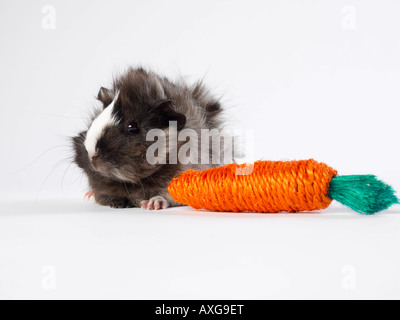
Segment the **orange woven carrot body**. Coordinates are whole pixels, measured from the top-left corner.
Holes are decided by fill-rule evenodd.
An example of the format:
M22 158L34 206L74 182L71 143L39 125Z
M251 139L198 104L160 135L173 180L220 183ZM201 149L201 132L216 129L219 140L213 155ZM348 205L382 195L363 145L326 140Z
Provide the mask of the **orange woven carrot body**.
M327 208L333 200L328 196L330 181L337 175L337 171L322 163L312 160L304 161L255 161L251 174L237 174L237 170L245 167L245 165L232 164L221 167L198 171L191 170L184 172L178 177L173 179L169 187L169 193L176 201L197 209L206 209L216 211L231 211L238 212L245 211L274 213L284 211L291 212L320 210Z

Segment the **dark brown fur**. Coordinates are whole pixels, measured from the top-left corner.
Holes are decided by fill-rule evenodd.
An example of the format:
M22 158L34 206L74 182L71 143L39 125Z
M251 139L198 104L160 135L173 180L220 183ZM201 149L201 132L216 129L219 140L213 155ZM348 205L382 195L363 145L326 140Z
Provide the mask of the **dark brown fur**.
M167 189L172 178L181 172L190 169L204 169L214 165L190 164L149 164L146 159L146 150L153 142L146 141L146 135L149 130L154 128L167 129L169 121L177 121L178 129L191 128L200 134L200 129L220 129L222 122L220 118L221 108L220 102L209 94L201 82L191 86L181 83L175 83L150 71L140 68L128 70L125 74L115 80L113 87L109 90L102 88L97 96L105 108L114 100L115 95L119 91L119 97L115 105L114 115L119 119L119 126L107 128L97 146L100 156L90 162L84 143L87 131L81 133L72 139L75 152L75 161L84 171L88 177L91 190L94 192L97 203L117 208L138 207L145 201L157 197L165 202L165 207L180 205L170 197ZM126 128L132 121L136 121L140 130L139 134L132 135L127 133ZM206 148L211 148L211 144L206 143ZM214 153L211 149L210 156Z

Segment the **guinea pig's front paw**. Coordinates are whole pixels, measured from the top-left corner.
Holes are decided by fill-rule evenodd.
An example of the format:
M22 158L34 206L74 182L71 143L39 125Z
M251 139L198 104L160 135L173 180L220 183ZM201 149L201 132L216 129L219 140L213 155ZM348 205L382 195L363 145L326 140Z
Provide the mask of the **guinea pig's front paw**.
M134 207L133 205L128 199L124 198L113 198L113 197L98 195L95 199L97 203L103 206L109 206L109 207L118 209L121 208L130 208Z
M134 207L131 202L127 199L116 199L111 201L110 200L109 206L112 208L119 209L132 208Z
M153 210L157 210L166 209L168 206L168 202L164 197L160 196L156 196L148 200L141 201L141 207L142 209Z

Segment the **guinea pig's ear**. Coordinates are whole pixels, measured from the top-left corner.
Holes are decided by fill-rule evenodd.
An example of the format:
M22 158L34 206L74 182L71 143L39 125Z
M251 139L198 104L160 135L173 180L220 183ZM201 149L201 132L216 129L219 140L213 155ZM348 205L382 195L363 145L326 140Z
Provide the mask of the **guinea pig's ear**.
M176 112L173 108L174 102L171 100L160 100L155 104L155 108L154 112L157 116L158 120L159 120L162 127L168 127L170 121L176 121L177 123L177 127L178 131L182 130L185 126L186 122L186 118L183 114Z
M112 93L111 90L107 89L103 87L101 87L98 94L97 99L103 103L104 107L106 107L110 105L112 103L113 99Z

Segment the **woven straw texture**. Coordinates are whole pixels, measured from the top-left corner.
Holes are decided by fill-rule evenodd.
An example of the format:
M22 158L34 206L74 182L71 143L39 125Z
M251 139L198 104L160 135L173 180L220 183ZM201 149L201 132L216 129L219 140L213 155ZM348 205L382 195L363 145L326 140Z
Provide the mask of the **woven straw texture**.
M178 202L196 209L205 209L215 211L250 212L269 213L311 211L326 209L333 201L329 196L329 185L333 177L337 175L337 171L324 164L311 159L302 161L258 161L249 166L244 165L232 164L221 167L198 171L191 170L183 172L179 177L174 178L169 186L169 194Z

